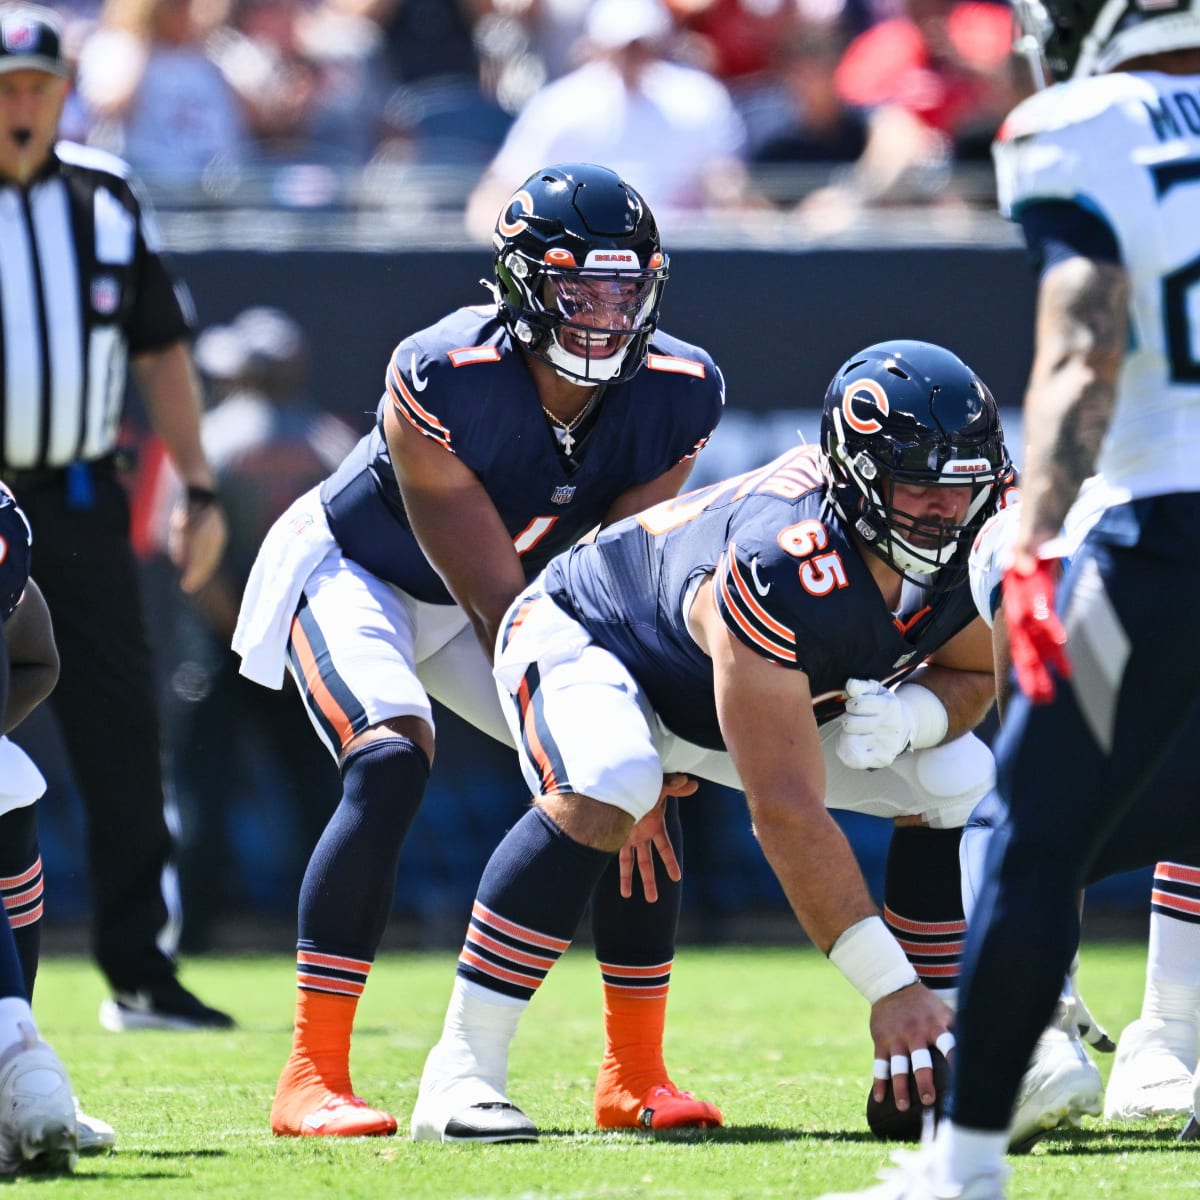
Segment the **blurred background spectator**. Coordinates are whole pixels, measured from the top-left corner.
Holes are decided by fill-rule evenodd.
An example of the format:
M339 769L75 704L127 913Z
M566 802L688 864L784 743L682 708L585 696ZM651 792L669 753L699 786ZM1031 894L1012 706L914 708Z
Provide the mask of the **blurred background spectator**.
M850 43L836 69L834 83L843 102L871 111L867 150L853 186L862 200L875 203L916 203L959 199L948 185L952 164L967 155L987 157L998 124L1020 97L1013 88L1017 78L1012 69L1013 13L1007 5L983 0L904 0L902 12L865 30Z
M596 0L587 14L585 29L589 56L582 66L541 89L519 113L502 146L468 201L465 223L470 234L482 240L490 237L496 214L512 191L542 164L567 161L597 162L611 167L641 190L663 229L668 231L676 214L713 207L724 213L748 201L744 126L725 87L707 72L668 59L666 51L674 30L670 14L657 0Z
M211 39L211 54L246 111L257 158L273 163L289 162L362 166L369 160L378 141L389 73L380 29L366 17L332 3L309 3L305 0L232 0L230 19Z
M816 25L796 29L772 48L770 61L773 89L764 89L756 106L759 116L759 136L751 154L754 164L789 164L809 167L854 162L863 154L867 141L868 120L865 110L844 100L835 86L835 74L845 43L836 26Z
M139 174L194 177L217 161L240 162L246 153L247 125L241 103L208 52L207 39L226 16L224 0L105 0L96 29L84 42L79 55L77 89L85 121L90 124L89 141L126 158Z

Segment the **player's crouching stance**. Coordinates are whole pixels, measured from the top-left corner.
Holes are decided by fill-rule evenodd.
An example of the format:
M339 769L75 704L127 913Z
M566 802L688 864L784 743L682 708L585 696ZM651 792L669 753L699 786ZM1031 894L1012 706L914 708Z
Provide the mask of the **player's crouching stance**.
M494 852L479 886L442 1035L428 1057L412 1122L417 1140L465 1140L488 1112L509 1107L506 1056L523 1010L572 937L593 886L638 820L653 809L664 773L685 772L743 788L759 841L805 931L869 1001L879 1092L892 1074L897 1105L908 1106L910 1061L923 1103L934 1101L929 1047L950 1048L953 1012L924 981L952 975L963 930L956 831L992 782L991 754L969 732L990 706L993 690L990 635L975 611L964 573L970 542L1012 479L994 399L975 374L948 351L924 343L894 342L868 348L842 366L826 394L821 447L799 446L761 469L658 505L556 558L510 608L497 649L495 675L535 804ZM902 923L911 958L881 918L829 806L900 818L916 833L951 831L943 876L926 879L943 905L949 890L957 917Z

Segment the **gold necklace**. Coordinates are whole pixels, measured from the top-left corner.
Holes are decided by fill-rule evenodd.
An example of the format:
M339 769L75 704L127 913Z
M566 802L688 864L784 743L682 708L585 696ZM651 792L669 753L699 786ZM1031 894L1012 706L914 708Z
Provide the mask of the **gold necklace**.
M564 421L551 411L546 405L542 402L543 411L555 427L554 432L560 444L569 457L572 453L576 440L572 435L573 431L590 411L595 398L594 392L584 407L577 415L568 422Z

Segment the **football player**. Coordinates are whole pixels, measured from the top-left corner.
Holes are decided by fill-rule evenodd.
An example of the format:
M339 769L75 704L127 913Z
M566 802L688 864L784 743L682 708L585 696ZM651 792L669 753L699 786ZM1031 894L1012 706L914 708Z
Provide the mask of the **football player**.
M1157 861L1152 889L1147 975L1141 1015L1123 1030L1103 1100L1106 1120L1130 1120L1192 1112L1200 1012L1200 924L1195 899L1200 867L1186 861ZM1017 532L1017 510L1008 506L986 524L969 557L971 584L980 613L991 624L1000 604L1002 579ZM1147 854L1179 856L1186 848L1172 819L1149 822L1141 804L1123 822L1088 873L1089 884L1123 869L1114 853L1130 853L1141 866ZM1002 811L994 795L983 802L969 821L963 837L964 899L981 882L988 838ZM1113 499L1102 494L1102 480L1093 479L1083 490L1067 521L1062 550L1077 545L1090 525ZM1173 804L1187 776L1190 747L1182 747L1168 757L1148 792ZM998 692L1003 694L1010 689L1006 628L1002 619L994 624ZM1098 1028L1076 990L1064 998L1091 1033ZM1146 846L1145 836L1160 833L1158 846ZM1042 1115L1052 1116L1054 1106L1047 1104ZM1065 1111L1062 1118L1072 1124L1074 1114Z
M1200 335L1194 317L1200 233L1195 217L1200 171L1200 4L1192 0L1146 5L1119 0L1031 0L1020 14L1058 84L1025 100L1004 122L994 149L1003 211L1019 222L1040 266L1035 351L1025 403L1024 499L1002 591L1010 652L1019 686L998 744L998 785L1006 810L988 853L984 883L968 936L952 1095L933 1144L861 1196L892 1199L941 1196L991 1200L1004 1194L1006 1133L1023 1066L1055 1005L1079 936L1078 891L1124 821L1140 836L1115 850L1132 867L1136 849L1152 864L1166 820L1184 846L1195 842L1197 778L1193 755L1168 795L1148 781L1190 730L1200 679L1200 644L1190 624L1190 603L1200 578ZM1086 477L1099 473L1112 499L1086 533L1059 587L1055 540Z
M555 558L508 611L494 671L534 804L496 849L479 885L441 1039L428 1056L411 1127L418 1140L458 1141L490 1111L505 1110L533 1137L537 1129L507 1097L507 1055L518 1021L547 972L567 947L596 880L608 871L633 825L654 807L663 773L683 772L744 789L757 837L805 931L870 1002L877 1078L893 1076L897 1105L907 1109L910 1060L924 1104L934 1100L929 1046L950 1047L952 1012L922 980L952 979L963 930L957 856L960 825L993 781L991 752L968 731L985 715L993 696L990 634L975 612L964 571L971 540L1013 479L995 402L978 376L947 350L924 343L901 340L869 347L842 365L825 395L820 446L800 446L760 469L659 504ZM932 835L940 867L906 874L908 919L893 922L904 948L875 909L849 846L826 808L832 805L897 818L904 833Z
M28 756L5 735L53 690L59 670L49 614L40 591L29 578L31 537L28 522L9 490L0 486L0 730L0 860L17 858L27 866L31 840L34 865L24 876L24 887L18 892L15 878L0 881L5 893L0 909L0 1176L22 1171L59 1172L72 1170L78 1152L75 1107L67 1071L52 1049L40 1039L29 1000L37 964L37 939L24 935L20 947L13 933L13 923L36 928L42 907L40 858L37 853L33 802L45 791L45 781Z
M374 428L327 481L294 503L267 535L247 585L234 642L247 677L277 689L291 671L317 732L341 766L343 796L310 860L300 895L294 1042L274 1095L270 1126L277 1135L377 1135L395 1132L395 1118L354 1095L348 1058L354 1016L390 911L400 850L423 795L435 751L431 695L486 733L512 744L491 677L491 649L506 606L553 556L593 529L677 494L719 418L724 401L723 378L708 353L657 328L668 264L653 215L633 187L602 166L568 163L538 171L509 198L495 225L492 302L460 309L403 340L392 354ZM616 863L594 906L595 944L604 977L607 1051L596 1087L596 1120L603 1127L637 1124L652 1106L654 1127L721 1124L720 1110L675 1088L660 1055L680 885L662 870L647 894L622 903ZM468 1136L487 1142L513 1135L509 1113L485 1110Z

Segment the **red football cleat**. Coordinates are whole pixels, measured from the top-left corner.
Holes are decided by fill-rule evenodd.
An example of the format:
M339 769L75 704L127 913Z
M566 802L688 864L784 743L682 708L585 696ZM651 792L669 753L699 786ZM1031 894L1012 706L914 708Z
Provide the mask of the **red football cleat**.
M653 1086L643 1098L638 1117L639 1124L646 1128L656 1130L687 1127L704 1128L717 1128L723 1125L723 1115L715 1105L695 1098L691 1092L681 1092L671 1083Z

